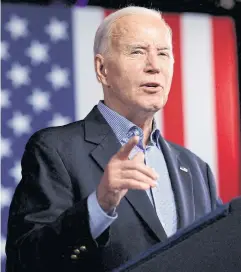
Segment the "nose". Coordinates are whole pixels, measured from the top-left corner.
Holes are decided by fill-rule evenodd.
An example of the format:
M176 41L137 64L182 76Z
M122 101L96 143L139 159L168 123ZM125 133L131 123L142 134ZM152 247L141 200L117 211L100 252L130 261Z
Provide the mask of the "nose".
M156 54L149 54L146 60L145 72L153 74L160 73L160 60Z

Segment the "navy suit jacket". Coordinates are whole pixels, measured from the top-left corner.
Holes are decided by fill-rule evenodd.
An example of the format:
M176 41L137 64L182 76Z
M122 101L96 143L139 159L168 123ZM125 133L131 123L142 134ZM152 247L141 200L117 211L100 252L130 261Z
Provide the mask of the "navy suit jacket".
M129 190L117 208L118 219L95 240L91 236L89 225L89 218L87 206L87 198L95 190L99 183L106 165L121 146L111 128L95 106L85 119L65 126L45 129L34 134L27 143L22 160L22 179L16 189L10 208L6 249L7 257L7 271L110 271L157 243L165 241L167 237L161 224L145 191L135 190ZM184 228L215 209L218 203L214 180L208 165L187 149L169 142L160 137L160 142L169 172L175 196L178 214L178 228ZM188 171L181 171L184 166Z

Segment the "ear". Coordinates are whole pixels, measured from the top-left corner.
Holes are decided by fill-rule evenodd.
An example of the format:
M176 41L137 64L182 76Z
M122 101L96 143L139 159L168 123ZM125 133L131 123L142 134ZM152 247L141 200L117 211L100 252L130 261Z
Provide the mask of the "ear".
M94 61L95 65L95 69L97 80L104 85L109 86L107 82L107 73L108 73L105 62L104 58L101 54L97 54L95 57Z

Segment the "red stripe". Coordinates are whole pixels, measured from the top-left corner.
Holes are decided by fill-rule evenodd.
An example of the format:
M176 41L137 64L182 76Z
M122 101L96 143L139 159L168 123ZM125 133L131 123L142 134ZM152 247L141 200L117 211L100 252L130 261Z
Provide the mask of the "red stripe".
M229 201L233 198L241 194L240 185L240 144L238 108L238 88L237 71L236 46L235 35L233 23L230 18L216 18L212 20L213 34L213 43L214 65L216 109L217 138L218 156L218 166L219 188L219 192L222 199L225 202Z
M164 108L163 113L163 131L165 138L180 145L184 146L184 120L182 98L182 88L181 61L181 44L180 15L163 15L164 18L171 28L173 32L173 49L175 61L174 68L174 72L172 85L167 104Z
M104 18L111 14L112 13L116 11L117 10L111 9L105 9L104 12Z

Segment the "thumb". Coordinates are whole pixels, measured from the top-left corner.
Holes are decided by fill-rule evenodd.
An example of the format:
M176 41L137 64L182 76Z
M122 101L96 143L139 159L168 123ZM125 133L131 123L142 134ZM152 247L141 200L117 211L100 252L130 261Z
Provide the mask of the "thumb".
M117 158L121 160L129 159L128 158L130 153L134 147L134 146L138 144L139 140L139 136L135 136L131 138L126 144L122 146L118 152L116 153L115 158Z

